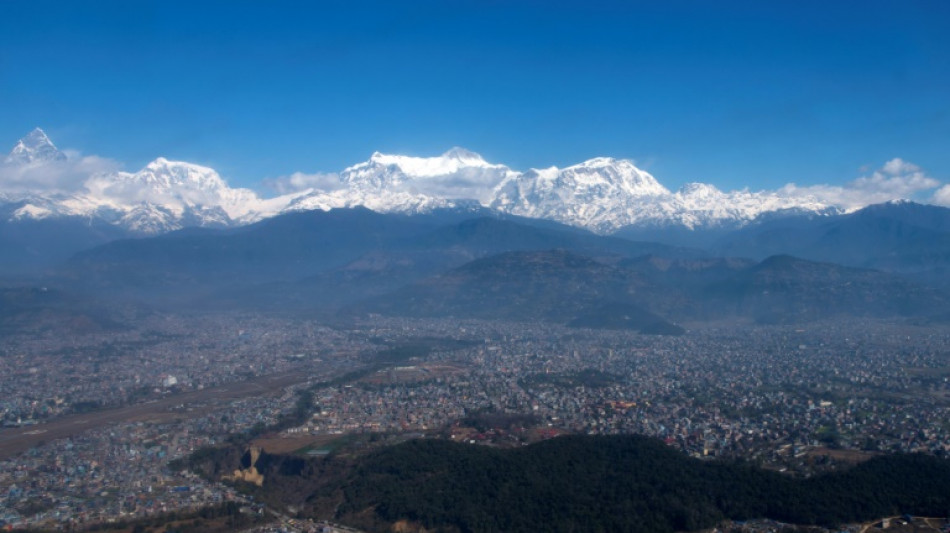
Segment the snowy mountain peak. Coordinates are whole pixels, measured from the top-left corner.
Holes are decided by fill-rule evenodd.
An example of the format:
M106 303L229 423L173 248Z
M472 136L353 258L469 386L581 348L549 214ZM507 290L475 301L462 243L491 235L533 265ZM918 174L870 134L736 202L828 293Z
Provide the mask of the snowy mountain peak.
M605 167L616 166L619 164L625 164L633 167L632 161L621 159L620 160L610 157L595 157L578 164L566 168L601 168Z
M171 161L163 157L159 157L151 162L140 172L124 176L130 179L155 187L160 187L165 189L176 188L181 188L201 190L222 190L227 189L227 185L214 169L186 162Z
M521 216L554 220L606 232L635 222L646 216L667 216L672 209L667 204L671 194L648 173L639 169L629 160L599 157L565 168L533 169L522 174L512 174L497 186L490 207ZM647 210L657 211L648 215Z
M436 157L420 157L385 154L375 151L368 161L347 168L339 175L342 188L330 191L317 190L291 201L285 210L327 209L360 205L381 212L423 212L438 208L468 205L474 202L485 205L489 203L495 186L512 172L507 166L488 163L478 154L459 147L455 147Z
M719 189L712 185L708 184L694 182L685 184L679 189L678 194L682 196L688 196L710 198L720 196L723 194Z
M369 161L350 167L344 171L344 175L365 170L374 167L392 167L409 177L420 178L449 175L469 167L476 168L506 168L502 165L493 165L487 162L478 154L461 148L455 147L440 156L432 157L420 157L384 154L374 151Z
M19 141L32 148L38 148L44 146L50 146L55 147L52 142L46 134L41 128L37 127Z
M59 151L42 129L37 127L24 137L20 139L5 159L5 162L9 164L30 164L42 162L57 161L61 161L66 159L66 155Z
M673 226L696 228L746 224L763 213L795 209L818 213L830 207L812 197L782 192L721 191L711 185L691 182L673 193L630 160L600 156L565 168L552 167L518 172L500 164L489 163L477 153L456 146L435 157L417 157L374 152L368 160L345 169L339 174L320 175L320 185L265 200L249 189L231 188L213 168L159 157L137 172L91 171L81 165L84 159L65 157L39 127L18 142L3 166L14 186L47 178L52 171L81 182L70 189L47 188L45 193L21 194L18 189L0 190L0 204L13 204L12 219L21 220L68 216L95 218L141 233L158 233L188 226L223 227L252 222L284 212L362 206L380 212L418 213L443 208L467 208L477 204L515 215L556 221L608 234L626 226L654 227ZM45 165L45 162L65 160L65 164Z
M187 167L191 168L200 169L203 171L215 172L211 168L188 162L171 160L164 157L158 157L147 164L145 168L171 168L178 167L183 168Z
M164 157L158 157L146 165L146 169L162 170L177 169L193 169L196 171L210 173L217 173L211 168L187 162L170 160Z
M93 213L108 212L119 217L116 223L138 233L158 233L189 226L222 227L232 225L237 221L251 221L273 215L281 206L274 207L249 190L229 187L214 169L186 162L172 161L161 157L154 160L136 173L116 172L93 175L85 183L86 193L72 197L62 202L71 214L88 216Z
M893 206L901 206L916 205L915 201L905 198L899 198L895 199L889 200L883 203L884 205Z
M442 154L441 158L448 159L453 159L467 164L470 166L484 166L488 164L481 155L460 147L454 147Z
M578 187L591 187L615 190L611 194L625 194L635 196L657 196L671 194L652 175L636 167L631 160L604 157L598 157L561 170L559 174L561 180L568 185Z

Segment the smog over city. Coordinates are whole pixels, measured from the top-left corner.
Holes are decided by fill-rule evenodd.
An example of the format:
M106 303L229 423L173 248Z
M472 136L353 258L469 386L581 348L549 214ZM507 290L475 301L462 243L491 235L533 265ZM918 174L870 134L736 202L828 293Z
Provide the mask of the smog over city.
M0 27L0 530L27 532L455 532L614 531L647 532L950 532L950 33L950 4L934 1L844 3L780 2L157 2L4 2Z

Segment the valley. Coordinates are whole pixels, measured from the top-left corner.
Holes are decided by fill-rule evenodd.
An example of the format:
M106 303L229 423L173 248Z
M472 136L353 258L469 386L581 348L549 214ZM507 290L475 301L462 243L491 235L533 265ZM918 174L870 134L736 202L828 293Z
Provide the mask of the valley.
M434 159L375 154L341 174L344 188L264 201L249 192L229 188L212 169L160 159L138 172L96 177L99 199L48 199L4 199L0 243L10 259L0 272L0 526L25 530L195 527L203 519L209 531L240 523L257 532L335 527L465 530L600 527L589 516L611 514L597 505L640 509L640 526L622 517L607 529L671 531L758 520L805 528L860 527L885 516L940 514L950 436L950 288L942 274L950 265L950 209L899 200L852 210L744 192L729 196L699 184L673 194L628 161L600 158L567 168L518 173L458 148ZM633 469L680 472L687 492L720 495L696 508L685 506L683 492L593 476L587 482L618 487L613 494L560 487L559 477L581 475L559 450L550 471L529 468L533 454L562 447L601 472L604 450L653 458ZM37 159L4 164L57 165L67 162L37 134ZM463 174L478 202L439 198ZM399 487L407 483L428 502L434 486L456 496L428 508ZM435 469L419 480L428 466L481 463L497 483L481 483L480 470ZM143 185L166 203L114 204ZM524 502L523 515L497 509L501 495ZM540 509L560 497L571 512L546 518ZM733 500L737 478L764 489ZM118 211L58 212L107 201ZM925 480L921 495L899 481L900 476ZM843 512L809 498L815 489ZM421 467L401 456L407 449L424 458ZM533 479L528 488L509 476ZM733 202L723 210L707 202Z
M228 383L227 364L190 368L189 357L163 370L181 378L178 384L131 407L38 419L30 427L0 429L0 438L9 439L31 432L28 451L5 459L0 491L7 494L8 519L39 504L57 508L59 519L43 512L18 518L38 526L63 520L80 527L121 508L130 517L150 517L162 509L187 511L228 498L243 498L213 473L201 480L167 468L169 459L184 459L208 446L240 453L249 445L309 458L355 457L409 439L423 438L513 448L563 435L647 435L679 453L708 461L737 459L798 477L851 469L854 461L897 452L944 456L950 439L950 388L946 374L950 329L883 319L843 319L795 325L760 325L733 321L687 324L685 333L674 336L647 335L627 330L598 330L543 323L478 319L390 318L379 316L328 328L312 321L247 318L248 324L265 323L267 335L291 344L300 331L320 331L310 341L321 361L304 356L266 358L274 349L249 350L262 356L262 377L207 388L194 378L206 374ZM114 357L133 369L142 352L132 350ZM163 350L188 349L188 334L166 344ZM49 364L47 380L55 384L64 365ZM110 496L99 496L104 483L122 489ZM312 519L338 521L342 517L320 511ZM267 367L284 369L280 379L267 377ZM97 427L76 428L75 420L94 421Z
M157 0L3 1L0 23L0 531L15 533L873 533L950 533L950 55L950 2L935 0L844 2L455 1L255 2Z

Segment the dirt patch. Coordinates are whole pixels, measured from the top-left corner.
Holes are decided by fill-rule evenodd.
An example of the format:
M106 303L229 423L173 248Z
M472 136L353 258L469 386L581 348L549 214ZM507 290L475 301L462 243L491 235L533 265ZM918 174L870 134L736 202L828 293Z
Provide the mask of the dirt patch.
M341 435L320 435L298 434L292 434L288 435L268 435L252 440L251 445L262 449L269 454L288 454L297 452L308 449L319 449L341 438Z
M836 461L854 464L860 463L883 454L879 452L856 450L834 449L823 447L819 447L808 450L807 455L814 457L818 457L827 456Z

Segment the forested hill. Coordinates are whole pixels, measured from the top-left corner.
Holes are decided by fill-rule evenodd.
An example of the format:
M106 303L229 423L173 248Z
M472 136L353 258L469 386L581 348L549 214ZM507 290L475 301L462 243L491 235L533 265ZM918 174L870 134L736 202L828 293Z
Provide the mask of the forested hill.
M849 470L807 479L797 479L748 466L689 458L653 439L637 436L567 436L523 448L506 450L431 439L417 440L375 451L342 468L329 465L336 459L305 459L275 456L262 457L257 464L265 478L264 486L254 492L270 504L294 506L305 514L336 508L336 520L371 530L387 530L394 523L446 531L598 531L669 532L707 528L726 518L743 519L765 517L798 524L839 524L904 513L945 517L950 511L950 460L920 455L880 456Z

